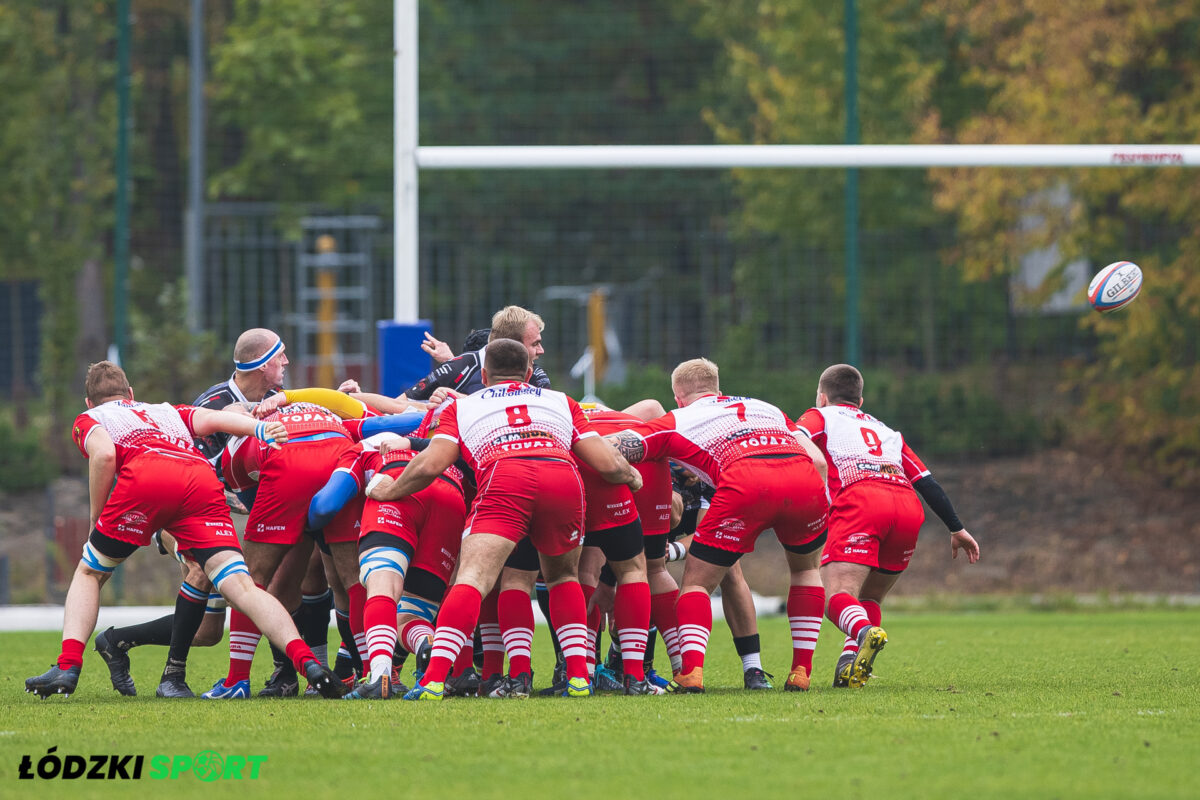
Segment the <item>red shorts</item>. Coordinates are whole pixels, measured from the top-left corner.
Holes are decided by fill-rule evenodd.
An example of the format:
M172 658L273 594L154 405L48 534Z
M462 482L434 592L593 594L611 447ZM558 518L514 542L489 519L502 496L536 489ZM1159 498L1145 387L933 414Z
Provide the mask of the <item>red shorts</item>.
M122 466L116 485L105 504L96 526L99 532L113 539L140 546L149 545L151 534L163 527L177 539L180 552L195 548L229 547L241 549L225 502L223 489L211 466L202 460L148 452L131 459Z
M419 567L448 583L459 555L466 514L465 502L461 491L448 481L438 478L431 485L417 493L395 501L381 503L367 498L363 508L361 531L363 537L373 533L385 533L407 543L414 548L409 567Z
M323 534L326 544L356 543L359 538L365 500L365 496L360 493L346 504L323 529Z
M265 450L260 470L259 487L246 526L245 541L274 544L294 544L299 541L304 528L311 499L324 485L334 470L342 453L354 446L349 438L338 435L332 438L309 441L286 443L280 451Z
M723 550L741 553L752 552L758 535L767 528L772 528L783 545L798 546L810 543L824 532L829 508L828 495L824 484L809 458L793 457L783 459L746 457L737 461L724 470L707 513L698 526L694 541Z
M480 479L478 492L466 524L466 533L487 533L501 536L517 543L528 534L537 552L553 556L563 554L580 545L583 539L584 501L582 481L574 464L556 459L520 457L506 457L495 462Z
M643 478L643 488L633 494L644 536L668 534L671 528L670 517L672 489L672 483L669 463L665 461L648 461L634 465Z
M903 571L911 559L924 518L924 509L916 492L909 487L880 480L857 481L838 493L830 513L828 535L821 562L849 562L893 572Z
M604 530L629 524L638 518L638 512L633 494L627 485L608 482L600 474L584 466L579 470L585 493L585 518L584 531L589 532Z

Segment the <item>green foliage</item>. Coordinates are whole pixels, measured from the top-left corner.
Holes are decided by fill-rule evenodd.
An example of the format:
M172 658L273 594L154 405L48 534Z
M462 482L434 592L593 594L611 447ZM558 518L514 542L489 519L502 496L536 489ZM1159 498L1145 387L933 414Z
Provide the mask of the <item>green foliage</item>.
M152 306L132 309L130 319L130 356L127 372L138 399L151 402L189 403L207 388L229 374L232 368L228 355L228 346L222 346L213 332L191 333L186 325L180 324L186 313L187 291L184 281L164 285Z
M49 457L43 445L41 432L36 428L17 429L5 416L0 416L0 491L15 492L42 488L52 480L56 473L56 466Z

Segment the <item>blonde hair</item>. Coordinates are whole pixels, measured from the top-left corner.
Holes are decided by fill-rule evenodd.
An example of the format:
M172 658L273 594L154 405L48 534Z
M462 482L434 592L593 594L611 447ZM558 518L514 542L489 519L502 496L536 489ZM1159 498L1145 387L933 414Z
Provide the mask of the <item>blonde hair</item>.
M545 324L539 315L519 306L511 305L503 308L494 314L491 323L491 332L489 336L489 341L495 341L501 339L510 339L520 342L524 342L527 327L530 321L535 322L539 331L544 330Z
M697 358L680 363L673 371L671 375L672 389L677 397L684 398L695 394L711 392L719 393L719 373L718 366L713 362L704 358Z

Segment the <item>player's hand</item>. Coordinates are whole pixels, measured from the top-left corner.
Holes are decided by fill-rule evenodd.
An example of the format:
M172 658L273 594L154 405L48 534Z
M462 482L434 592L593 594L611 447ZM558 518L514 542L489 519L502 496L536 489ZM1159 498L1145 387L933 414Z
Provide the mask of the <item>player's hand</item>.
M633 473L632 480L627 483L631 491L636 492L640 490L643 486L643 479L640 472L633 468Z
M424 336L424 340L421 344L421 349L432 357L438 363L444 363L455 358L455 355L447 343L436 338L429 332L425 332Z
M347 379L340 384L337 391L345 393L362 392L359 383L353 379Z
M288 440L288 435L285 426L279 421L267 422L261 421L256 424L254 434L256 439L265 443L269 446L275 449L281 449L280 445Z
M225 490L225 498L227 506L232 513L243 515L248 515L249 511L235 493Z
M461 393L446 387L440 387L432 393L427 404L427 408L435 408L439 406L448 398L460 398L466 396Z
M262 419L270 415L287 403L286 395L282 392L278 392L268 397L263 399L254 409L252 413L257 419Z
M377 501L385 501L389 499L387 492L395 482L391 477L377 473L368 484L366 490L366 496Z
M952 558L956 559L960 548L965 552L969 564L976 564L980 558L980 550L977 542L966 529L951 533Z
M403 450L411 450L411 443L409 439L405 437L396 437L385 440L379 444L378 450L380 454L385 456L392 451Z

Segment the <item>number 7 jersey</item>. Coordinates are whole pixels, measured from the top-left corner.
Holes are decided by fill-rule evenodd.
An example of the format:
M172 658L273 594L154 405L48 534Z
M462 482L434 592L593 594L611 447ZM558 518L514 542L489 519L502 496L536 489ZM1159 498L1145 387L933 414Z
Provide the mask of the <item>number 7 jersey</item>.
M798 420L798 428L825 452L828 465L828 485L831 496L835 496L840 489L862 480L882 480L893 483L908 484L930 473L899 433L852 404L840 404L808 409Z

